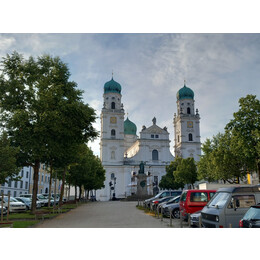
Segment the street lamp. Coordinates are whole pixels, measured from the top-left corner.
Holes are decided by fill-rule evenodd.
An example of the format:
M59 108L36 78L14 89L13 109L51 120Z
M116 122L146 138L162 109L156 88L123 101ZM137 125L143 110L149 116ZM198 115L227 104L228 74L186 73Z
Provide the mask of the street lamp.
M113 196L112 200L116 200L115 193L116 177L114 177L113 181L114 179L114 187Z

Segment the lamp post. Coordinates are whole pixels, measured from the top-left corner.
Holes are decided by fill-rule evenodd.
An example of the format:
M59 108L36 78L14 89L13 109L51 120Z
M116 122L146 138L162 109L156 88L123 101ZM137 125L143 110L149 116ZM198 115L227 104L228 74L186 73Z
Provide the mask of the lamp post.
M116 200L115 192L116 178L115 176L113 180L114 180L114 187L113 196L112 200Z

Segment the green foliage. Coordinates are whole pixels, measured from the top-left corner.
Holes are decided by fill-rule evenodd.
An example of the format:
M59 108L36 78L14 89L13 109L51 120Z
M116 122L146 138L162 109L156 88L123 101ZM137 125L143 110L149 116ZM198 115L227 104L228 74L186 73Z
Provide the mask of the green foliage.
M175 170L173 174L177 182L187 184L191 184L193 185L197 179L197 169L196 164L194 160L195 159L190 157L186 159L181 159L177 166L176 171Z
M204 155L202 155L200 160L198 163L198 178L210 181L218 180L222 180L227 181L233 183L242 178L246 175L247 169L247 163L244 157L240 154L236 152L237 147L233 144L238 140L228 132L224 134L220 134L213 136L212 140L208 139L206 141L202 148Z
M202 148L203 154L198 164L198 174L200 179L211 181L221 179L233 183L243 179L248 171L254 171L257 169L260 174L260 101L256 99L256 96L252 95L247 95L246 97L239 100L239 111L233 114L234 118L226 125L224 134L218 134L211 139L207 139Z
M69 170L69 174L67 178L67 181L75 186L82 187L83 185L85 190L95 190L100 189L104 187L105 175L105 171L103 167L99 158L94 155L91 149L89 149L87 145L83 144L78 147L77 159L77 163L71 166Z
M247 162L248 171L249 170L253 171L257 169L260 175L260 161L259 144L260 140L259 136L260 128L260 102L255 95L247 95L246 97L239 100L239 111L233 114L234 118L228 123L226 127L226 131L229 131L234 137L233 147L236 147L235 154L237 155L241 154Z
M31 211L35 211L36 199L36 195L38 188L38 177L39 163L42 162L48 163L52 162L53 166L65 168L75 161L76 146L98 136L92 125L96 118L95 111L82 101L82 91L76 89L77 85L74 81L69 81L70 73L67 64L63 63L58 56L54 58L48 55L44 55L35 59L32 56L25 60L22 55L15 52L11 55L7 55L1 63L2 67L0 77L0 119L1 125L7 133L13 147L19 147L18 160L18 165L21 166L31 165L34 169L33 207Z
M159 187L162 189L176 189L183 188L184 184L182 182L178 182L176 181L173 173L176 171L178 165L181 161L182 159L178 157L176 157L175 161L173 161L169 164L171 165L166 166L166 173L164 176L163 175L159 184Z
M6 133L3 133L0 137L0 183L4 183L8 177L12 179L16 179L20 169L16 164L16 157L19 151L19 149L10 145L10 142L8 138Z

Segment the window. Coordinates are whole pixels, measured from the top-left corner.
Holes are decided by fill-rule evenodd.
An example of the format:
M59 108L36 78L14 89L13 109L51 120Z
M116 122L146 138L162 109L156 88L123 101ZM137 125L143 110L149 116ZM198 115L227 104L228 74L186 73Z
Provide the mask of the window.
M14 197L16 197L17 192L15 190L14 193Z
M189 106L187 109L187 114L191 114L191 111Z
M191 133L188 135L189 141L193 141L193 138Z
M9 178L8 185L8 187L11 187L12 186L12 182Z
M158 158L159 156L158 155L158 151L157 150L153 150L152 153L152 158L153 162L155 159L156 161L160 158Z
M112 102L111 105L111 109L115 109L115 102Z
M151 138L154 138L154 135L152 133Z
M42 173L42 180L41 181L43 182L44 175Z
M116 136L116 132L115 129L112 129L111 132L111 137L115 137Z
M21 173L21 177L25 176L24 175L24 170L22 170Z
M22 190L23 186L23 181L21 181L20 183L20 187Z
M115 177L115 174L113 173L111 173L111 179L112 181Z
M29 176L29 172L27 170L26 174L26 178L30 177Z
M14 188L17 188L17 181L15 181L14 184Z
M28 189L28 182L25 182L25 189Z
M156 185L157 187L158 183L158 176L154 176L154 185Z
M155 138L159 138L159 135L155 135Z
M113 159L114 161L115 157L115 151L111 151L111 159Z
M229 208L234 208L234 205L237 209L238 207L243 208L248 208L256 204L254 195L235 195L234 197L233 195L230 203L228 207Z
M191 192L190 197L190 201L193 202L207 202L208 200L207 193L205 192Z
M178 138L178 144L180 142L180 138L178 134L177 140Z

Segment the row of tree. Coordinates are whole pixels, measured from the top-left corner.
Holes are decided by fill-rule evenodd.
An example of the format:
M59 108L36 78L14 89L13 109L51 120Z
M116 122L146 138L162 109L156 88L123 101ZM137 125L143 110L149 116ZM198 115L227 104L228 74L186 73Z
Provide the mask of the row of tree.
M212 138L206 140L202 147L203 154L198 163L198 178L210 181L220 180L231 183L238 183L245 178L247 173L258 172L258 176L260 176L260 102L255 95L247 95L246 97L239 100L239 111L233 114L233 119L226 125L224 133L219 133Z
M78 185L87 185L84 178L79 177L80 167L82 171L86 170L80 163L91 164L87 170L95 169L98 176L104 174L100 163L85 144L99 135L92 125L96 119L95 111L88 104L84 104L81 91L77 89L77 84L73 81L69 81L70 73L67 64L61 61L59 57L52 57L48 55L44 55L36 58L30 57L26 59L19 53L15 52L10 55L8 55L1 61L0 88L0 117L2 146L6 148L10 154L15 154L17 168L14 169L6 164L5 169L0 168L1 182L9 175L12 179L22 166L32 166L34 171L33 187L32 212L35 212L38 187L39 169L40 163L44 163L49 166L50 170L51 180L53 176L53 170L62 171L61 177L62 183L60 203L62 200L66 178L71 184ZM101 188L103 185L104 176L98 179L99 184L95 187ZM86 158L92 160L87 162L82 159L84 153L90 155Z
M189 184L193 185L197 180L206 180L210 182L213 181L222 180L229 183L238 183L246 177L247 173L258 172L258 176L260 176L260 102L255 95L247 95L247 96L239 100L239 111L233 114L234 118L226 125L224 133L218 133L217 135L207 139L202 146L203 155L201 156L200 161L196 163L192 158L183 159L177 157L170 165L166 167L166 175L162 177L159 187L163 189L174 189L183 188L185 184Z

